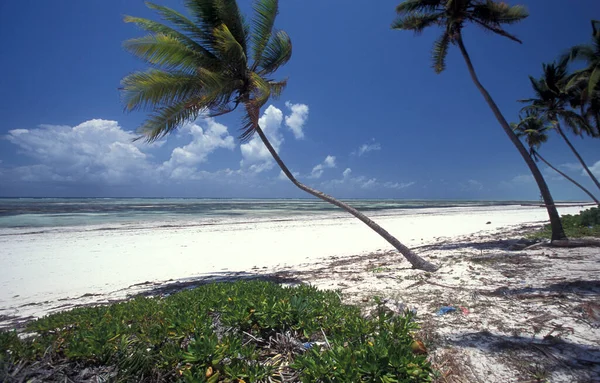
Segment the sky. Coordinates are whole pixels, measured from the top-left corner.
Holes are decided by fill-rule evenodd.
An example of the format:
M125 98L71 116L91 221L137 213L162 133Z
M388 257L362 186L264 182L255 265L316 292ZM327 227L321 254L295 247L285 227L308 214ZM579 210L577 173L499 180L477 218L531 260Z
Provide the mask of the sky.
M398 1L282 0L276 26L292 36L293 58L276 75L289 81L281 99L271 101L262 109L261 125L286 164L302 182L340 198L472 199L477 200L539 200L539 192L522 158L506 136L472 82L457 47L451 47L445 72L438 75L431 69L430 51L440 31L434 28L419 35L390 29ZM3 48L0 71L0 197L159 197L298 198L309 197L286 180L257 137L244 144L238 140L242 113L192 121L167 138L151 144L132 140L147 112L125 113L118 89L123 76L148 67L121 48L124 40L145 35L143 31L122 21L124 15L158 19L140 0L65 0L61 1L5 0L0 2L0 36ZM528 75L540 76L542 63L552 61L571 46L591 41L590 18L600 16L599 0L523 0L531 15L523 23L506 28L524 41L521 45L471 25L464 30L464 40L480 78L508 120L516 122L521 104L516 101L532 96ZM594 186L564 142L554 135L540 151L551 162L592 190ZM587 195L540 164L556 200L587 200ZM574 144L593 171L600 176L600 139L571 137ZM182 0L154 0L183 12ZM247 16L251 13L251 1L238 1Z

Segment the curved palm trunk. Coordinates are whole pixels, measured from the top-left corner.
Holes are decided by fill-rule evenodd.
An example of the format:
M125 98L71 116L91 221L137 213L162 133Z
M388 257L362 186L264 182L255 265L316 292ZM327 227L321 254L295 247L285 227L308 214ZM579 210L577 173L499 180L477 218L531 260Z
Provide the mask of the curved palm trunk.
M558 122L557 121L556 128L560 135L575 155L587 173L595 184L600 190L600 184L598 180L593 174L588 167L584 161L565 134L564 133Z
M533 151L533 154L548 166L555 171L574 184L587 194L593 201L600 206L600 202L590 191L573 179L558 169L553 166L540 155L538 151Z
M478 89L493 112L498 121L527 164L538 186L548 212L552 231L551 240L563 240L567 238L564 232L560 218L549 189L538 167L529 155L527 150L509 125L491 96L479 81L469 56L463 43L460 32L456 40L467 66L472 79Z
M306 192L325 201L335 205L345 210L360 220L381 236L394 247L412 264L413 268L421 269L427 271L436 271L438 267L423 259L407 247L401 243L393 236L383 228L356 209L351 206L336 199L324 193L307 186L299 182L288 169L272 146L259 125L255 123L255 129L263 142L283 172L297 187Z

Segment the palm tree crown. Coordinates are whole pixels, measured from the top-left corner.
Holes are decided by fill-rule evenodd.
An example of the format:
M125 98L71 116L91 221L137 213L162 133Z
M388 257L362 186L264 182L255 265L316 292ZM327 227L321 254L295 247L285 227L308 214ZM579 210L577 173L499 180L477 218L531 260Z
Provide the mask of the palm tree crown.
M518 38L503 29L502 24L515 24L528 16L526 9L521 5L511 6L503 2L498 2L490 0L405 0L395 8L398 16L392 25L392 29L408 30L419 33L429 26L437 25L443 28L443 33L434 44L432 55L434 69L438 74L445 69L445 61L450 43L455 43L460 38L461 30L466 22L472 22L489 31L506 37L517 42L521 42Z
M123 98L127 110L147 109L153 113L138 130L148 142L161 138L185 122L196 119L200 114L211 116L221 115L232 111L241 104L245 106L246 112L241 138L248 139L253 133L260 109L272 96L279 96L287 82L273 80L270 76L290 59L292 51L291 40L285 32L274 30L274 23L278 10L278 0L257 0L254 5L255 15L250 26L246 22L234 0L186 0L185 4L191 15L191 19L172 9L147 2L148 7L158 12L172 27L144 18L126 16L125 21L135 24L151 34L140 38L130 39L124 43L125 49L152 65L152 69L127 75L122 81Z
M530 149L530 153L532 156L535 152L542 144L547 142L549 137L547 132L552 128L537 115L527 111L518 123L511 123L511 126L519 138L523 138L524 137L527 144Z
M570 107L573 100L578 98L577 89L573 88L566 88L569 78L567 70L568 59L564 58L555 63L543 64L543 74L541 78L537 79L529 75L529 77L535 97L519 101L530 104L523 108L523 110L532 111L537 114L541 115L551 123L556 124L561 120L577 135L581 136L582 134L595 135L594 130L581 115L573 111Z

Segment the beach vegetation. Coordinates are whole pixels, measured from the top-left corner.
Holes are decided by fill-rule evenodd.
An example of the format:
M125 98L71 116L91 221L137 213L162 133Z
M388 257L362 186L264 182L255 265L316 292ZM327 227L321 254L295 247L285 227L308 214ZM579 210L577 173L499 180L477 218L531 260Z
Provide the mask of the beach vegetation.
M292 43L287 33L274 27L278 9L278 0L255 0L254 5L254 16L249 24L234 0L187 0L185 4L190 18L168 7L147 3L149 7L157 12L170 26L148 19L126 16L124 22L133 23L150 34L143 37L127 40L124 44L125 49L151 65L149 70L130 74L122 79L122 93L126 111L145 110L151 112L150 116L139 129L140 137L151 142L166 136L187 122L191 122L200 117L215 117L232 112L240 107L243 115L240 139L245 142L257 134L282 171L293 184L305 192L341 208L353 215L376 232L395 248L416 268L431 271L437 270L436 266L420 257L380 226L350 205L300 182L287 167L259 125L260 110L270 99L279 97L287 84L287 80L275 80L273 76L278 69L291 59Z
M600 238L600 208L594 207L575 215L563 215L561 218L563 225L568 236L573 238L592 237ZM549 238L551 233L551 228L546 224L542 229L528 236L532 238Z
M392 29L412 31L416 34L420 34L424 29L435 26L442 28L442 33L435 42L432 53L432 64L436 74L444 71L446 67L446 58L451 45L458 46L470 74L472 80L494 114L502 129L516 148L528 166L540 190L549 216L553 240L567 239L557 210L547 184L535 161L531 158L528 151L510 126L490 94L479 79L465 45L462 32L467 23L476 25L491 33L502 36L519 43L521 42L518 38L504 29L504 25L512 25L525 19L528 15L526 8L520 5L511 6L505 2L489 0L404 0L396 7L397 17L392 24Z
M398 315L378 306L369 318L364 317L357 306L344 305L336 291L322 291L310 286L285 287L266 281L238 281L208 284L164 297L139 297L123 302L102 306L78 308L47 316L29 323L22 333L11 331L0 332L0 380L4 382L38 380L49 381L75 381L86 374L88 381L155 382L359 382L431 382L433 374L422 348L415 352L417 324L410 310Z

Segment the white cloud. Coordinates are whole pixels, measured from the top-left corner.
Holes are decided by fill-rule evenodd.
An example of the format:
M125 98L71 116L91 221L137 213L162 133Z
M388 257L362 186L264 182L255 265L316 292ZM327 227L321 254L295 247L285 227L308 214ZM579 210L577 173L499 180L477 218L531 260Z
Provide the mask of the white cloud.
M344 178L348 178L351 174L352 171L351 168L346 168L343 172L342 174Z
M352 154L360 156L372 151L377 151L381 150L381 146L378 142L377 144L373 138L370 143L366 143L360 146L357 151L350 153Z
M108 184L121 184L133 181L147 173L149 169L147 160L149 156L140 150L143 143L131 141L136 137L133 133L122 130L116 121L95 119L84 122L74 127L62 126L42 125L38 128L32 129L17 129L9 131L6 139L19 147L19 152L29 157L39 160L42 164L19 167L15 169L22 180L30 181L95 182L100 182Z
M589 167L589 168L592 173L593 174L597 177L600 177L600 161L598 161L593 165Z
M274 165L274 161L270 153L257 134L248 142L240 146L242 157L240 164L241 167L256 173L272 169ZM284 140L281 134L280 130L283 119L283 114L281 110L271 105L270 105L259 119L259 124L275 150L279 153L280 147Z
M291 110L291 114L285 117L285 125L291 130L294 135L295 139L304 139L304 133L303 129L307 119L308 119L309 109L307 105L303 104L294 104L289 101L288 100L285 104L287 108Z
M337 167L335 162L336 158L335 156L328 155L323 162L317 165L312 169L311 174L308 178L320 178L322 175L325 169L329 168L333 168Z
M205 129L196 123L188 124L181 128L182 133L187 133L192 137L192 141L184 146L175 148L172 152L169 160L164 162L158 170L166 174L168 178L179 179L185 179L192 178L197 169L197 165L207 161L208 155L220 148L233 150L235 146L234 138L229 135L227 127L215 121L211 117L202 121L207 125Z

